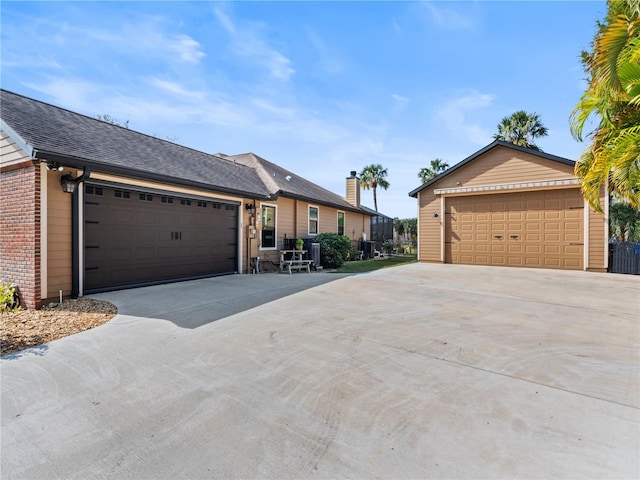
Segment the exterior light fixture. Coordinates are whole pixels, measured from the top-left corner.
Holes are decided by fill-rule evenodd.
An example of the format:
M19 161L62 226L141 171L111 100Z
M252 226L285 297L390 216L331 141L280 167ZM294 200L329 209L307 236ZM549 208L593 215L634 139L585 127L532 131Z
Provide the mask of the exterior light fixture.
M65 175L61 177L61 184L63 192L73 194L76 190L78 184L79 184L89 177L90 173L90 169L86 166L82 175L74 179L70 174Z
M47 169L51 171L51 170L60 171L60 172L64 170L64 168L59 164L55 162L51 163L48 163L47 165Z
M251 216L255 211L255 204L246 203L245 208Z
M76 189L77 185L76 179L75 179L69 174L68 174L61 177L61 183L63 192L68 193L74 193Z

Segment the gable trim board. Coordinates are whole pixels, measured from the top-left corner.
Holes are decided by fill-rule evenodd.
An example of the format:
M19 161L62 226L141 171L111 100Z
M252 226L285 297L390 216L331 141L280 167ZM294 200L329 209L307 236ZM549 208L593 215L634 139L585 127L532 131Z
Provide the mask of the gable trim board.
M608 259L606 247L608 235L606 218L590 209L582 197L578 183L573 175L574 161L499 141L495 141L433 179L410 192L409 195L418 199L418 257L419 261L492 265L502 265L606 271Z

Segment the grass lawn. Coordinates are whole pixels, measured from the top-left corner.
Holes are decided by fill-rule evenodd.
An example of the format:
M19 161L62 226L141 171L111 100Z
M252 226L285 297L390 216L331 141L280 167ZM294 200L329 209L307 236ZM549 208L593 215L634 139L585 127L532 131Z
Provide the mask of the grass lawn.
M362 273L384 268L417 262L415 255L395 255L393 256L388 256L378 259L372 259L368 260L347 262L343 266L336 270L337 273Z

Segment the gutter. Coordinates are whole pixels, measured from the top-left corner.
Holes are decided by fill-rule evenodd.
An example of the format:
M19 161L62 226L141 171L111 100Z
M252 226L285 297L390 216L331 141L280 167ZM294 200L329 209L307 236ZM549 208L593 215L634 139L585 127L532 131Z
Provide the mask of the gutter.
M216 191L229 194L252 198L264 198L266 194L262 193L241 191L229 188L205 183L186 180L151 172L136 170L129 168L109 165L81 158L57 154L53 152L49 152L40 150L33 150L33 157L45 162L55 162L76 168L84 168L86 167L98 172L113 174L129 178L133 178L143 180L151 180L169 184L189 187L209 191Z

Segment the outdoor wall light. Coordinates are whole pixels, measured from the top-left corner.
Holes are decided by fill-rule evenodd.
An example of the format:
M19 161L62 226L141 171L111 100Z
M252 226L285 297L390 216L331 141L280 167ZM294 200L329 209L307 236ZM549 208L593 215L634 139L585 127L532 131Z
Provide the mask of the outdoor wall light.
M70 174L65 175L61 177L61 184L63 192L68 193L73 193L76 191L77 185L89 177L90 173L90 169L86 166L82 175L74 179Z
M51 171L52 170L60 171L60 172L64 170L64 168L59 164L55 162L51 163L48 163L47 165L47 169Z
M61 183L63 192L68 193L74 193L76 189L78 182L69 174L68 174L61 177Z
M249 203L245 205L245 208L251 216L255 211L255 207L256 208L254 204L249 204Z

